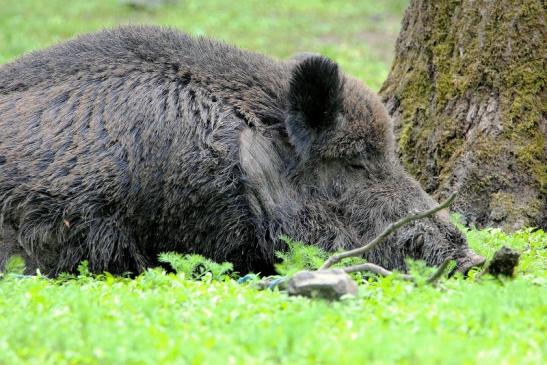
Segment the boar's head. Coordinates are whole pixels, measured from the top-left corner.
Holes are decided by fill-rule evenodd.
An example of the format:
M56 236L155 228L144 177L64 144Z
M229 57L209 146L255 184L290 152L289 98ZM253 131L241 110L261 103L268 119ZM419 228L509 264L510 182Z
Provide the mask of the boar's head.
M378 97L356 80L341 73L335 63L323 57L311 56L295 64L289 83L285 127L294 156L286 168L287 182L283 189L292 191L292 205L299 206L295 224L287 228L288 234L305 239L310 243L318 243L324 248L330 250L355 248L364 244L380 233L391 223L414 212L427 210L438 205L403 168L396 157L391 119ZM417 221L401 228L385 242L367 255L367 259L387 268L405 270L406 257L423 260L429 265L438 265L448 258L457 260L459 270L466 272L471 267L480 264L485 260L470 250L464 237L449 221L447 212L441 212L430 218Z

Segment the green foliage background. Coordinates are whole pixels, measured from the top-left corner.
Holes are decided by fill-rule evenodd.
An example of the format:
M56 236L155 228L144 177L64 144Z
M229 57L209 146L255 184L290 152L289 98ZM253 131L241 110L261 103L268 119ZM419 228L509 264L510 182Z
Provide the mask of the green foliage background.
M291 0L267 1L180 0L173 5L136 9L123 5L123 0L0 0L0 63L4 63L31 50L39 49L82 33L122 24L156 24L176 27L189 33L217 38L245 48L280 58L287 58L298 52L317 52L336 59L346 71L360 78L372 87L378 89L387 76L401 17L408 0L364 1L353 0L349 1Z
M515 279L474 278L442 280L437 287L416 285L393 278L377 279L358 276L360 287L358 296L334 303L291 297L277 291L257 291L252 284L238 284L229 264L214 264L200 257L166 254L161 257L178 272L169 274L161 269L150 270L134 279L105 275L91 276L83 263L78 276L65 275L54 281L39 276L28 278L20 276L21 263L13 260L9 273L0 277L0 364L392 364L539 364L545 360L547 324L547 233L525 229L510 236L498 230L465 230L471 246L487 257L504 244L523 252ZM336 59L344 69L377 90L388 74L395 38L407 0L365 1L326 1L298 0L237 2L181 0L178 4L135 10L116 0L0 0L0 63L8 62L29 51L45 47L84 32L126 23L149 23L173 26L194 34L211 36L282 59L301 51L318 52ZM324 253L291 241L292 253L279 255L283 260L278 269L284 273L317 266ZM424 278L430 271L415 263L412 275Z

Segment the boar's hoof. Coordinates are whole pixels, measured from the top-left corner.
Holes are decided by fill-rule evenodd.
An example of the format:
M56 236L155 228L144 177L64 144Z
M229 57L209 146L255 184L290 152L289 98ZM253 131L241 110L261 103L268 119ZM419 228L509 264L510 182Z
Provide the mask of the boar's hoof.
M348 294L355 295L358 289L357 285L349 275L342 270L336 269L337 270L307 271L302 271L297 273L288 280L288 291L289 295L298 295L315 298L322 298L332 300L338 300L344 295Z

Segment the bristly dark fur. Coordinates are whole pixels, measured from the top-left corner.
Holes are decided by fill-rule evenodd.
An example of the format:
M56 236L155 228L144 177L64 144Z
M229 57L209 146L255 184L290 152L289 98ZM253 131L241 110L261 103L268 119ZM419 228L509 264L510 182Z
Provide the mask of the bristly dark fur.
M318 131L326 127L333 122L337 115L341 112L342 106L342 83L337 64L330 60L320 56L313 56L304 60L295 67L290 80L289 93L289 107L290 113L301 114L307 127Z
M333 125L342 108L343 82L340 76L337 64L326 58L319 56L311 56L296 65L290 78L288 95L289 105L289 111L287 127L291 136L293 145L305 147L322 130Z
M79 261L88 259L92 272L138 273L157 262L158 252L199 253L215 260L233 262L238 271L273 272L274 251L285 248L278 238L282 233L329 250L359 246L395 219L413 210L431 207L435 203L402 169L394 157L391 121L377 97L357 81L340 72L335 62L315 55L287 61L278 61L204 38L193 38L178 31L152 27L126 27L88 35L26 56L0 68L0 270L12 254L24 256L29 274L38 269L47 276L76 270ZM422 258L434 266L449 256L465 257L467 246L455 229L443 219L437 217L403 229L393 239L369 255L369 259L388 268L405 268L404 257Z

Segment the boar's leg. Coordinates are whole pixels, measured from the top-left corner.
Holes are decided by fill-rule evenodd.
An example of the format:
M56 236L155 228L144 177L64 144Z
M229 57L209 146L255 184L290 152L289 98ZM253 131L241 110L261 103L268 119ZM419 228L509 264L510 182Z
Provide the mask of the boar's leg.
M4 272L7 264L11 257L18 256L24 260L25 266L24 274L34 274L39 265L29 256L27 254L23 248L18 244L15 232L9 225L4 225L0 227L0 272Z
M97 273L108 271L114 274L121 274L129 271L136 274L144 270L147 262L133 237L128 225L118 218L122 215L114 212L106 212L96 206L87 206L83 204L75 204L73 200L34 192L23 194L19 190L17 195L12 191L11 197L5 199L1 225L3 229L0 238L0 264L5 265L11 255L21 255L26 261L26 273L34 274L38 268L44 275L55 276L63 272L75 272L81 261L88 260L90 271Z
M60 262L65 264L66 267L73 267L79 263L82 259L87 259L89 263L89 267L92 272L97 273L107 271L114 274L121 274L125 273L138 274L144 270L148 266L148 262L132 234L125 223L115 216L106 217L102 216L98 218L87 220L83 228L86 232L84 241L75 241L79 244L66 245L61 254L61 258Z

